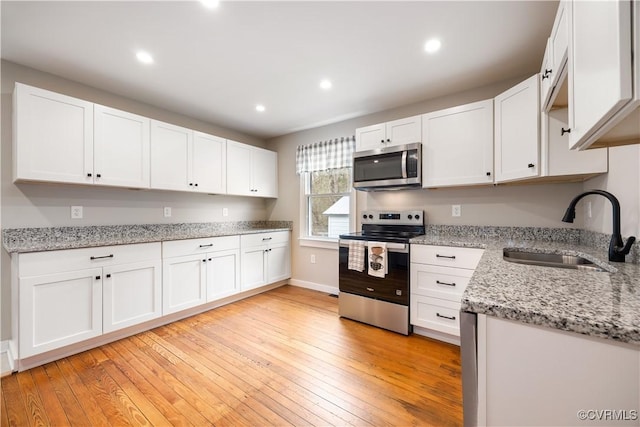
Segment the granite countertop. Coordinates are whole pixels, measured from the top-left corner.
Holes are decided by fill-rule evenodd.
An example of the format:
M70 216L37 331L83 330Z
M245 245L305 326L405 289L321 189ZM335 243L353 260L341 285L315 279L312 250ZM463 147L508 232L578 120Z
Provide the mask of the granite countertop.
M500 318L634 344L640 346L640 265L629 263L609 263L607 249L583 244L572 237L561 236L560 241L550 241L544 238L535 240L523 238L541 236L502 236L489 234L483 237L481 233L472 233L468 236L451 235L441 232L412 239L411 244L418 244L484 248L484 253L462 297L462 310ZM503 249L508 247L533 252L548 252L582 256L610 272L600 272L518 264L503 260Z
M288 231L292 229L292 221L240 221L236 222L204 223L158 224L69 227L25 228L4 229L2 235L2 242L5 249L11 253L21 253L128 244L200 238L282 231Z

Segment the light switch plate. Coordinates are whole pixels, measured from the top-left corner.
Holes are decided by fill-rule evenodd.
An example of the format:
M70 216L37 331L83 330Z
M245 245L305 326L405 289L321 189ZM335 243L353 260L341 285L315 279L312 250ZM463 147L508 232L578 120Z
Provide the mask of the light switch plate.
M452 205L452 217L460 217L461 215L461 205Z
M171 207L164 207L163 210L164 217L171 217L172 213Z
M222 215L223 217L227 217L229 213L229 212L228 208L223 208L222 211Z

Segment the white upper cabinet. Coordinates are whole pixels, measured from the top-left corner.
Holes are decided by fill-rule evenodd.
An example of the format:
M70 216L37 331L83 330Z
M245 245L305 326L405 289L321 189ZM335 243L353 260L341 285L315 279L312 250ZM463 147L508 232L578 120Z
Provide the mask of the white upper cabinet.
M481 184L493 184L493 146L494 142L493 133L493 99L490 99L422 115L423 161L422 169L423 179L423 188L434 187Z
M158 189L185 191L189 187L190 153L190 146L192 145L193 133L191 130L170 124L152 120L151 125L151 188Z
M356 151L363 151L399 145L422 142L422 138L421 115L400 119L385 123L373 125L356 129Z
M561 85L566 77L567 69L569 38L569 11L570 5L567 1L563 0L559 4L551 35L548 41L540 77L541 81L541 104L545 112L550 110L560 90Z
M149 164L150 160L149 131L150 122L149 118L95 104L94 109L94 162L93 175L94 183L102 185L138 188L149 188L150 182Z
M193 135L192 164L192 179L196 191L221 194L226 193L226 140L222 138L195 131Z
M535 177L540 175L540 134L539 119L540 115L539 102L539 82L537 74L495 97L495 182L507 182Z
M542 169L541 176L555 177L562 176L570 176L576 178L580 176L585 179L596 174L606 173L608 169L608 148L601 148L581 151L569 150L568 145L569 134L562 130L568 128L568 111L566 107L561 109L555 109L543 114L541 118L541 140L542 148L541 163Z
M151 188L168 190L189 191L208 193L226 193L226 140L221 138L174 125L152 120L151 125Z
M277 153L249 145L227 140L227 164L232 166L227 168L227 193L230 194L263 197L277 197Z
M616 124L636 106L631 101L633 97L632 86L633 75L632 60L631 4L627 1L573 1L570 16L570 31L568 85L569 107L569 148L586 149Z
M13 117L14 122L13 135L13 181L42 181L87 184L93 183L93 103L22 84L16 82L13 100L14 104Z

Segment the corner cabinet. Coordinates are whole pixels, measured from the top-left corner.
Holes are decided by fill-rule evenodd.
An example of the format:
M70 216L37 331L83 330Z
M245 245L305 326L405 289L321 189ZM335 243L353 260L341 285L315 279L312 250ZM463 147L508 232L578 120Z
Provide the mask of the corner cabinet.
M159 317L161 313L161 252L159 243L140 244L19 254L13 255L13 263L17 268L12 292L19 302L13 316L13 338L19 337L17 358L23 359L133 325Z
M539 100L539 83L537 74L497 96L494 101L495 109L495 183L520 180L540 176L540 132L539 119L540 115Z
M399 145L422 142L421 127L421 115L410 117L356 129L356 151L363 151Z
M226 140L221 138L174 125L153 120L151 124L151 188L156 189L172 190L222 194L226 193Z
M270 233L251 234L241 235L241 263L242 267L241 280L241 288L243 291L290 278L291 274L290 259L290 231L282 231Z
M16 83L14 94L14 126L13 145L14 181L38 181L140 188L149 188L149 119L136 115L34 87Z
M423 188L465 185L488 184L493 184L493 121L493 99L463 105L422 115Z
M277 153L257 147L228 140L227 143L227 164L232 166L227 168L227 193L233 195L239 195L276 198L278 196L277 163Z

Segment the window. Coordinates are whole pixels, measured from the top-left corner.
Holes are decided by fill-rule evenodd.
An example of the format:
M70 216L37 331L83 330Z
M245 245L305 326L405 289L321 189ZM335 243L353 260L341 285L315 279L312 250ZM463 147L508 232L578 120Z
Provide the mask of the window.
M349 232L352 183L351 171L353 154L355 143L355 137L343 138L298 146L296 153L296 172L300 175L301 191L301 237L336 239L341 234Z
M351 167L322 171L308 172L304 174L306 223L307 237L320 237L337 238L340 234L349 233L350 196L351 188Z

